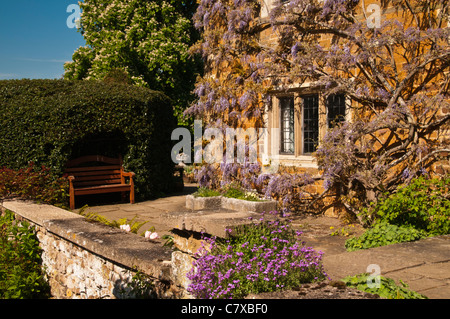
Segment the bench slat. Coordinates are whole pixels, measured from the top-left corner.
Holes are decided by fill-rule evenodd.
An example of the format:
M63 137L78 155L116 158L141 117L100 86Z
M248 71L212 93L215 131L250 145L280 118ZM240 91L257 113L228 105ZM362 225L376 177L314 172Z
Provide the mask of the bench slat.
M121 177L121 174L119 173L111 173L113 174L97 175L87 175L75 176L75 180L74 181L75 183L79 181L99 180L118 179L122 178Z
M108 165L106 166L98 166L80 167L68 168L64 171L67 173L83 172L93 171L112 170L120 170L122 166L118 165Z
M108 180L103 180L87 181L74 183L74 187L76 188L81 187L85 187L90 186L115 184L124 185L128 185L126 184L121 184L121 180L119 179L112 179Z
M77 177L90 176L110 175L120 175L120 171L118 170L107 170L103 171L99 171L83 172L79 172L69 174L71 175L77 178Z
M76 195L80 195L99 194L104 193L117 192L130 191L130 185L124 184L120 184L118 185L105 185L94 187L90 187L80 188L74 189L75 196Z

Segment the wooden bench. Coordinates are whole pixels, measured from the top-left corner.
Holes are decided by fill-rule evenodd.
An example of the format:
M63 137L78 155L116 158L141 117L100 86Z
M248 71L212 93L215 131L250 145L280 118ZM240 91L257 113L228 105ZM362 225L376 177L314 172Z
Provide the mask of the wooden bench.
M135 203L134 192L134 184L133 177L136 175L132 172L125 172L122 165L122 158L113 158L97 155L81 157L67 162L65 172L68 176L69 181L70 209L75 209L75 196L82 195L107 193L122 192L130 192L130 203ZM126 183L126 177L129 178L129 183Z

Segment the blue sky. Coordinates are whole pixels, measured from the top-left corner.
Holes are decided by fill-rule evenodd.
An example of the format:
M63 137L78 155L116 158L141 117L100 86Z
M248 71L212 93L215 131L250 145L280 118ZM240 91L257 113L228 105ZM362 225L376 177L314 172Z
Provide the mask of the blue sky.
M61 78L64 72L64 62L71 61L73 52L78 48L85 45L85 41L76 28L71 29L67 25L67 20L74 12L66 12L69 4L77 4L78 0L14 0L6 1L2 0L0 6L0 80L9 79L20 79L25 78L34 79L38 78L47 79Z

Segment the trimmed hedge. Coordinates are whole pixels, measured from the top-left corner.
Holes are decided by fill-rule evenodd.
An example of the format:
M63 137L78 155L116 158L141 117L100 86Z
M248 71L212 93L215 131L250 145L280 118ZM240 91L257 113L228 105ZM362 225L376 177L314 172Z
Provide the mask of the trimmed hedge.
M146 199L155 197L161 192L170 191L173 187L173 163L170 156L172 146L171 133L176 125L171 100L162 93L132 86L94 81L40 80L0 80L0 167L5 166L12 169L20 169L26 167L30 161L47 167L57 174L62 174L67 161L80 156L98 154L117 157L120 153L123 157L125 169L136 173L136 199Z

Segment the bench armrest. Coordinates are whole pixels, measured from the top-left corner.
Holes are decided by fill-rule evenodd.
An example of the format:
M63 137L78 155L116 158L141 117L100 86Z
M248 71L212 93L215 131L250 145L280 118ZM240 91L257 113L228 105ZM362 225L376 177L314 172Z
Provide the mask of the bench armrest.
M73 182L75 179L75 177L71 175L72 176L68 176L69 184L70 188L73 188Z
M134 187L134 183L133 178L135 175L135 173L131 172L122 172L121 175L122 183L125 183L125 181L124 177L129 177L129 184L133 187Z
M122 172L122 174L123 176L133 178L135 175L135 173L131 172Z

